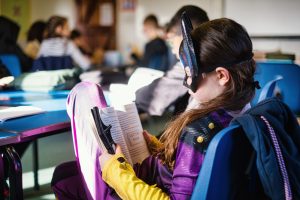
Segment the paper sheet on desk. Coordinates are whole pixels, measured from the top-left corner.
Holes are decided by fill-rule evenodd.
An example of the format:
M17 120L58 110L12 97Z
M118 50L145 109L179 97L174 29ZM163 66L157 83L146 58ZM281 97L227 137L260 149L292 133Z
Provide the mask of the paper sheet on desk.
M158 70L147 68L140 67L135 70L135 71L131 76L128 82L128 84L111 84L110 87L110 91L109 98L112 106L121 105L125 105L135 101L135 92L139 89L150 84L151 83L156 79L162 77L164 74L164 72Z
M38 107L30 106L18 106L14 107L6 106L0 106L0 121L2 122L6 120L20 117L27 116L31 115L38 114L45 112L44 110Z

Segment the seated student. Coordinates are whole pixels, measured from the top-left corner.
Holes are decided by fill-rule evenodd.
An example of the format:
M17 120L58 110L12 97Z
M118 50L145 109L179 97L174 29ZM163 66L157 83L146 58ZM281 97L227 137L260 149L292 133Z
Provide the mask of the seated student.
M30 71L32 64L32 59L25 54L17 43L18 36L20 29L19 25L17 24L13 21L3 16L0 16L0 54L12 54L18 57L19 60L21 65L21 70L22 72L26 72Z
M47 22L41 21L37 21L33 23L29 29L28 33L27 34L27 43L24 50L27 55L33 59L36 59L40 48L40 45L43 39L45 33L46 23Z
M52 16L48 21L46 27L46 39L43 40L38 54L38 59L34 62L33 67L33 71L40 70L53 70L58 69L71 68L75 65L71 62L73 62L81 68L81 69L86 70L90 67L91 63L89 59L83 55L75 44L67 38L70 36L70 31L67 19L65 17L57 16Z
M163 77L155 80L150 84L140 89L136 93L136 103L137 107L140 112L145 112L151 115L161 116L165 111L171 104L175 104L175 109L174 114L177 114L185 110L188 103L189 95L187 92L188 91L182 84L184 77L184 71L181 63L178 61L174 66L165 73ZM176 55L177 59L179 59L178 51L182 38L180 24L180 20L181 14L185 11L190 18L194 27L196 27L203 23L208 21L209 19L205 11L200 8L196 6L190 5L186 5L179 9L169 22L167 26L167 40L170 45L172 49L172 53Z
M230 19L223 18L204 23L192 31L188 31L184 35L183 45L180 49L180 57L185 67L185 77L184 85L189 88L189 92L198 102L198 106L183 113L169 124L161 139L161 143L154 142L145 131L145 140L155 148L148 149L153 153L140 164L131 167L127 162L118 145L114 156L103 151L99 159L103 179L108 185L101 185L107 195L105 199L160 199L190 199L205 155L206 148L213 136L229 124L233 117L245 107L255 94L255 84L254 80L255 62L252 57L252 43L248 34L241 25ZM84 194L72 188L82 188L79 177L75 183L73 179L69 179L66 168L64 178L54 184L53 189L58 199L85 199ZM191 56L193 63L188 64L187 60ZM186 47L194 46L194 50ZM76 177L75 172L72 177ZM59 173L55 172L54 176Z
M86 55L87 56L92 56L92 53L91 52L86 50L86 48L84 48L84 43L83 38L81 32L77 31L79 30L74 29L73 31L72 29L70 36L70 40L73 41L74 44L78 47L82 54Z
M71 31L70 38L79 49L81 52L81 53L90 58L92 63L96 65L98 65L102 64L104 55L104 51L102 48L98 47L92 50L90 48L84 38L81 32L75 29Z
M165 42L160 36L159 34L160 30L157 18L156 16L151 14L152 15L149 15L144 19L143 28L144 33L148 40L149 40L145 46L144 52L142 57L140 59L137 54L133 52L132 54L132 58L136 61L136 64L143 67L147 67L163 71L167 70L169 66L168 57L168 48Z

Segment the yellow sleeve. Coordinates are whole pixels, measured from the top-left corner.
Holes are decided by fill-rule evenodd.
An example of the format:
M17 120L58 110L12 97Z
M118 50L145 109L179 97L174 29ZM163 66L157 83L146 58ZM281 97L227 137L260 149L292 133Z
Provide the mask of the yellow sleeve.
M127 200L170 200L169 196L165 193L159 188L154 185L151 186L147 184L140 179L136 177L135 173L131 165L125 161L121 163L118 159L125 157L121 154L116 154L105 164L102 170L102 177L105 182L113 188L114 188L117 193L122 199Z

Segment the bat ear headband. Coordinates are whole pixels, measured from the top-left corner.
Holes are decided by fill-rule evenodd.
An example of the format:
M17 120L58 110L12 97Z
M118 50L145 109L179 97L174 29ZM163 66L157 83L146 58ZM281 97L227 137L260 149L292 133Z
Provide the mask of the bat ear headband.
M197 90L198 83L200 82L201 74L200 66L196 54L191 34L193 27L190 19L184 11L181 17L181 25L183 40L180 46L179 51L179 55L181 62L183 65L185 72L185 76L184 80L183 85L190 89L194 92Z
M191 36L191 32L193 31L193 27L190 19L187 15L185 11L181 16L181 27L183 39L180 46L179 50L179 54L180 60L183 65L185 72L185 76L184 80L183 85L190 89L194 92L196 92L199 83L201 82L202 78L202 73L207 72L200 64L199 57L200 52L198 52L200 48L194 48L198 45L195 45L193 40ZM252 59L253 55L252 53L247 56L247 58L241 61L237 61L233 63L222 64L223 66L228 67L232 65L241 64L245 62L250 62ZM256 81L252 81L254 82L251 82L255 88L259 89L260 87L258 82ZM213 67L212 65L211 68Z

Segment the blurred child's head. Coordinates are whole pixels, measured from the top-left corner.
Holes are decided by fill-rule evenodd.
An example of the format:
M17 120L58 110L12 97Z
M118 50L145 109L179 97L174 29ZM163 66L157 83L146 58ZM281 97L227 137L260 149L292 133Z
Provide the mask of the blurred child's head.
M161 138L164 145L158 152L163 162L172 168L174 164L177 143L183 128L195 120L205 116L210 113L219 109L224 109L228 111L240 111L251 100L255 93L255 87L256 85L254 81L255 63L252 57L252 43L248 34L241 25L230 19L223 18L214 20L204 23L197 28L193 30L191 34L198 63L201 68L203 73L199 75L199 81L195 92L191 92L192 96L199 102L199 107L186 111L180 115L173 121L169 125ZM185 74L189 75L191 73L188 69Z
M46 28L46 36L47 38L62 37L69 37L70 33L70 30L67 18L59 16L53 16L48 20Z
M143 31L148 40L150 40L154 39L158 36L159 26L158 20L156 16L152 14L148 15L144 20L143 25Z
M74 29L74 31L73 29L70 35L70 38L76 45L80 47L81 46L83 41L82 40L82 35L78 30Z
M202 9L196 6L190 5L186 5L179 9L167 25L166 29L167 35L167 40L170 45L172 49L173 54L175 54L179 59L178 53L180 44L182 40L181 28L180 24L182 12L186 12L189 17L191 20L194 28L205 22L209 21L209 19L206 12Z
M43 39L45 33L46 23L47 22L41 21L37 21L33 23L29 29L28 33L27 34L27 42L37 40L41 43Z

